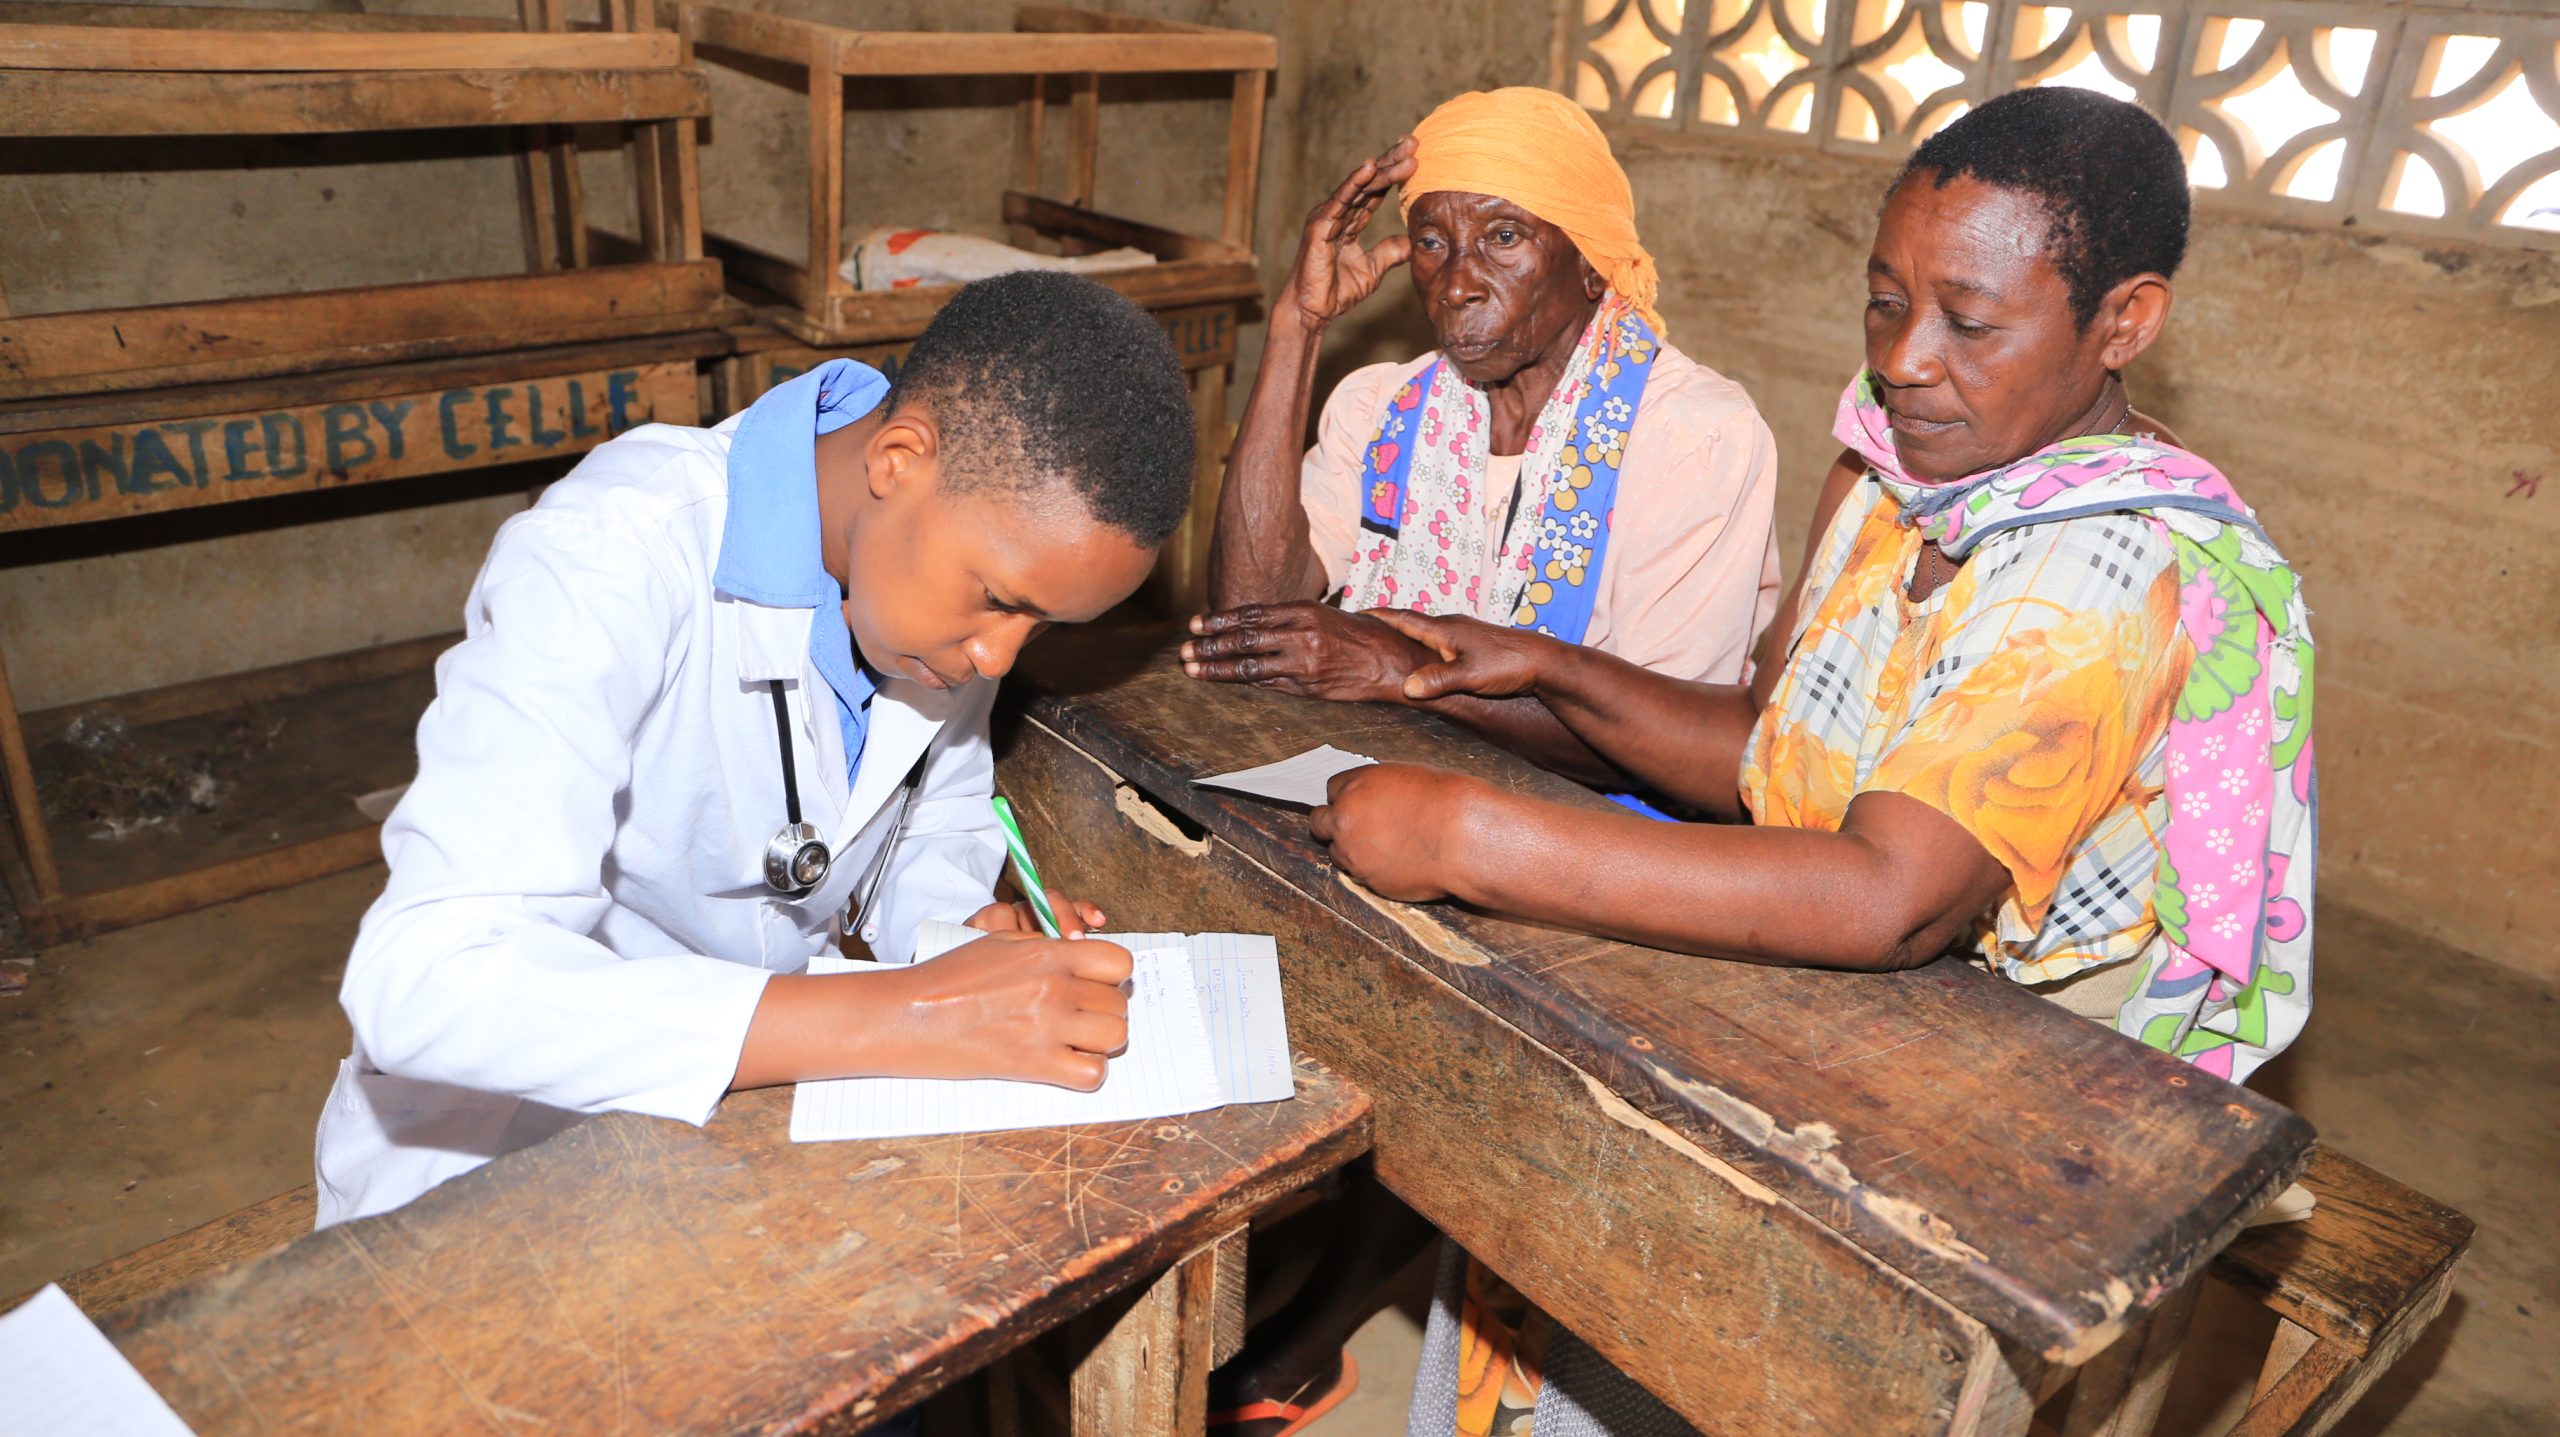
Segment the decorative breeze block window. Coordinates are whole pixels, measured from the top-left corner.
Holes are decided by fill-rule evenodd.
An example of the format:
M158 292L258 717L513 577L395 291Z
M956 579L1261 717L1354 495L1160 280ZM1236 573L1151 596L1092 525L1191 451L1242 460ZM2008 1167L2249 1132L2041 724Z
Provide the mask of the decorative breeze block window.
M2423 5L2391 0L2157 0L2091 5L1994 0L1563 0L1572 33L1566 90L1592 111L1633 124L1895 159L1992 94L2033 85L2079 85L2140 104L2163 117L2188 153L2191 178L2206 201L2265 215L2560 247L2560 6L2517 11L2484 4Z

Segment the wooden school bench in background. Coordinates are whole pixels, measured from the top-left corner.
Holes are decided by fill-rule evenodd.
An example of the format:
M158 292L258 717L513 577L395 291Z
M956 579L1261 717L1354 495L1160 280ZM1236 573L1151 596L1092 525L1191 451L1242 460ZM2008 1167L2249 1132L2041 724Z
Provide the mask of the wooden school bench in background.
M1228 371L1244 309L1261 298L1251 242L1267 80L1277 61L1277 41L1267 34L1038 5L1021 7L1014 32L894 32L861 30L689 0L666 0L659 12L708 62L788 67L804 72L809 108L808 259L796 264L720 234L720 215L709 216L706 244L724 263L733 290L754 302L761 333L737 332L737 356L723 367L720 406L733 413L777 382L838 354L876 363L902 353L958 288L933 284L885 291L858 289L838 271L845 252L845 85L887 77L1022 76L1027 90L1017 109L1013 178L987 218L1002 221L1017 248L1048 244L1066 255L1125 245L1156 255L1156 265L1092 276L1160 316L1190 372L1201 443L1191 515L1167 544L1151 590L1167 612L1190 612L1205 599L1207 555L1225 457ZM1232 87L1219 233L1201 236L1093 210L1103 76L1227 73ZM1069 88L1064 193L1043 193L1052 83Z
M1301 1060L1295 1099L1144 1122L907 1140L792 1145L787 1089L734 1095L705 1129L627 1114L605 1115L437 1188L406 1208L313 1235L307 1188L65 1279L62 1285L200 1437L279 1430L396 1434L478 1430L493 1411L520 1425L578 1432L853 1432L920 1401L1065 1323L1074 1364L1055 1401L1075 1437L1197 1437L1205 1420L1207 1371L1241 1342L1244 1231L1252 1216L1358 1155L1369 1143L1369 1102L1347 1080ZM991 1392L1004 1418L1041 1400L1006 1383Z
M495 21L122 6L29 5L0 7L0 41L0 142L28 155L55 141L480 128L516 135L529 273L11 317L0 297L0 535L577 455L635 423L698 419L697 363L727 347L720 328L742 316L701 247L692 125L708 111L707 86L672 33L523 33ZM60 730L70 711L21 716L0 665L0 777L11 821L0 869L34 940L53 943L371 862L375 835L349 798L408 778L407 734L427 696L421 669L449 639L431 639L92 703L172 750L195 746L227 715L292 697L306 719L273 772L243 783L220 827L192 816L112 844L60 843L45 819L46 775L30 745ZM623 126L633 158L639 241L635 263L591 264L569 126ZM348 742L387 726L399 742Z
M1381 759L1435 762L1515 790L1596 809L1604 800L1430 716L1384 706L1328 704L1186 679L1172 657L1177 634L1059 632L1024 657L999 728L999 779L1056 884L1100 902L1118 923L1281 933L1292 1040L1376 1100L1376 1170L1389 1187L1665 1401L1718 1437L1804 1432L2021 1434L2036 1405L2197 1277L2252 1213L2302 1171L2313 1135L2299 1115L2114 1034L1956 960L1885 976L1779 969L1670 954L1437 905L1385 901L1338 875L1297 810L1191 784L1196 776L1271 761L1327 742Z

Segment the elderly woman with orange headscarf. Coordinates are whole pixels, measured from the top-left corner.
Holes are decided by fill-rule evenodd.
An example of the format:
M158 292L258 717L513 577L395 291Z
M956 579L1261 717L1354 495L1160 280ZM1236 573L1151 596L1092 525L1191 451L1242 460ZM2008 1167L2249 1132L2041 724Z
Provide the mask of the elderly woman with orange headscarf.
M1517 88L1462 95L1441 106L1389 152L1360 166L1309 216L1291 276L1271 306L1268 343L1231 457L1210 566L1212 613L1196 621L1183 658L1191 675L1331 699L1411 703L1446 713L1529 758L1587 781L1610 785L1616 774L1537 704L1459 696L1417 703L1404 694L1404 677L1435 655L1362 611L1379 607L1478 617L1582 643L1679 679L1735 683L1777 601L1773 441L1747 394L1667 344L1655 306L1657 274L1637 235L1631 186L1588 113L1553 91ZM1407 261L1439 348L1417 360L1364 367L1341 382L1325 405L1316 446L1300 455L1324 331ZM1408 232L1363 250L1361 233L1398 184Z

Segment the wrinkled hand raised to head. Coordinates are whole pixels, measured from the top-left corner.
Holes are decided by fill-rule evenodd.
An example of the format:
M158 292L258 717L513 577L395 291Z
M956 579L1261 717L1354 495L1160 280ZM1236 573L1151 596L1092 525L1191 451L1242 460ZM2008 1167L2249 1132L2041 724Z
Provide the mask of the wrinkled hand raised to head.
M1384 153L1359 165L1307 216L1298 253L1279 299L1319 323L1339 317L1373 294L1385 275L1408 260L1411 246L1404 235L1389 236L1373 249L1362 249L1361 236L1392 188L1410 178L1415 168L1416 141L1408 134Z

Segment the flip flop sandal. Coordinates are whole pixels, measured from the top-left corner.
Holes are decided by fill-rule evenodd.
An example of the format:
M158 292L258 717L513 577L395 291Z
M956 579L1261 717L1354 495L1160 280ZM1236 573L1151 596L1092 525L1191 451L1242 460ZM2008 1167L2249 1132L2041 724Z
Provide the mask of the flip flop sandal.
M1209 1428L1230 1427L1252 1422L1278 1420L1285 1424L1274 1437L1294 1437L1335 1408L1357 1389L1360 1369L1347 1348L1342 1354L1340 1372L1332 1386L1307 1403L1264 1400L1208 1414L1206 1424Z

